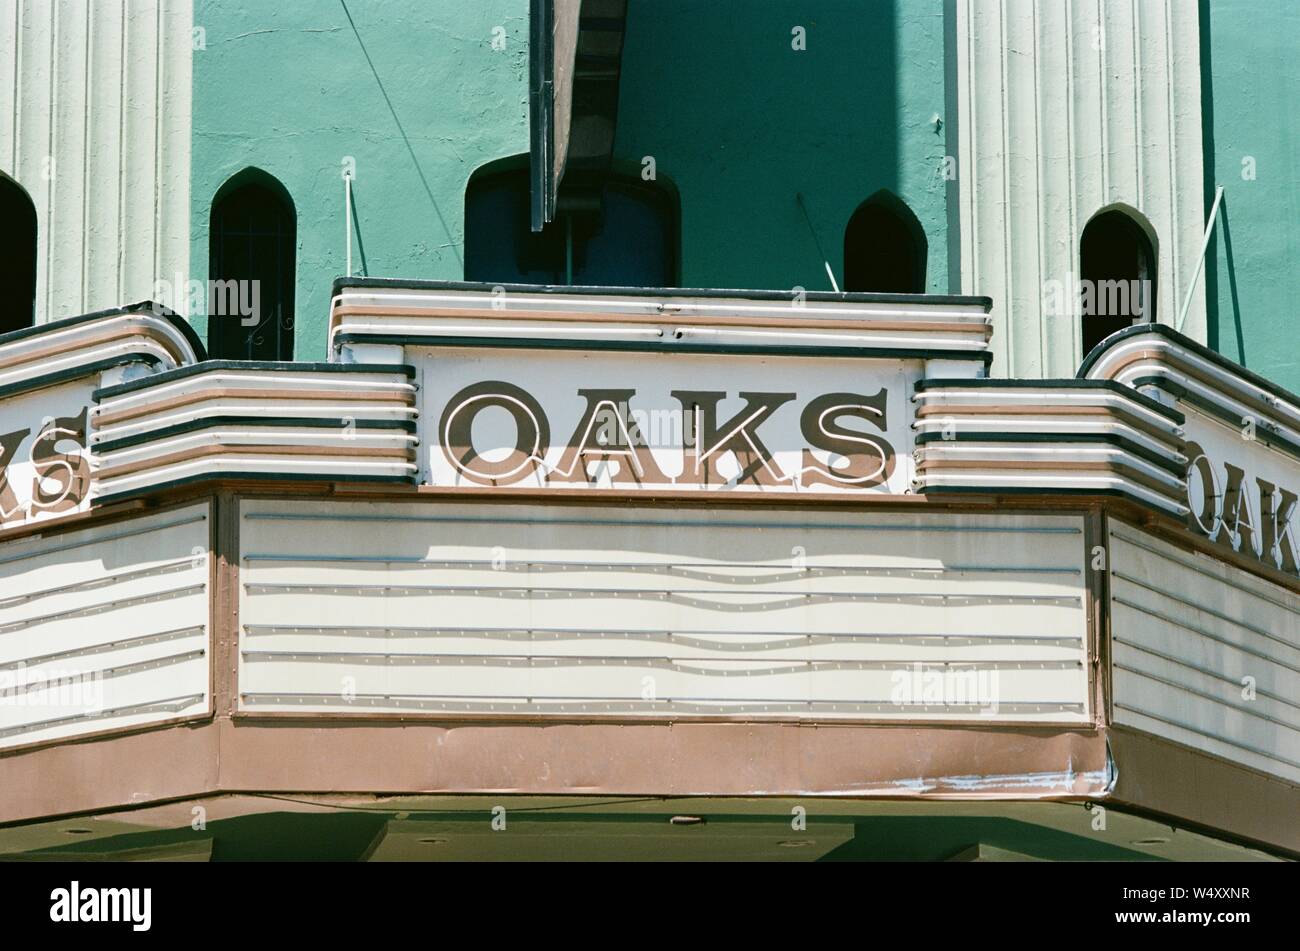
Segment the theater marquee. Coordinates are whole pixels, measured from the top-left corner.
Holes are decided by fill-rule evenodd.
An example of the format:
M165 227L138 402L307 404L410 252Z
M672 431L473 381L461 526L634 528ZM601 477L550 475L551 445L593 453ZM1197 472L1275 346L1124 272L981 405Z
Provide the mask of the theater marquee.
M1289 819L1300 774L1300 725L1295 718L1300 622L1300 400L1167 328L1143 324L1107 338L1072 379L1003 380L992 374L987 298L520 287L359 279L335 285L326 363L209 361L189 328L143 304L0 337L0 752L16 779L0 797L0 823L31 818L24 790L72 762L179 763L152 795L179 803L199 793L369 789L409 795L508 787L532 794L692 793L1105 801L1166 814L1150 784L1180 797L1189 775L1217 790L1186 821L1294 845L1293 823L1250 826L1219 790L1241 791ZM58 815L138 801L141 774L126 767L107 794L101 769L61 794ZM380 734L408 749L365 760ZM629 737L633 756L610 757L614 736ZM368 762L361 784L345 764Z

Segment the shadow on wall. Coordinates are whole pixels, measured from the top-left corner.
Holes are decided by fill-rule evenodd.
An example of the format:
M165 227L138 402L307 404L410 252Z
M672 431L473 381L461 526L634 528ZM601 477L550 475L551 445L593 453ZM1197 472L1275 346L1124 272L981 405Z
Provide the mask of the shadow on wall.
M614 157L638 166L651 157L658 170L672 177L681 194L682 282L685 286L830 289L820 244L842 288L845 262L838 256L850 218L867 197L884 190L903 197L940 248L946 225L943 181L937 173L944 145L930 118L944 106L944 33L942 0L906 5L893 0L828 0L796 8L776 3L747 5L744 11L716 0L679 0L667 6L651 0L629 0ZM899 36L908 37L907 63L899 61ZM913 98L904 106L899 95L906 82ZM796 201L796 192L805 196L807 220ZM906 167L900 135L908 136ZM946 275L934 275L946 288Z

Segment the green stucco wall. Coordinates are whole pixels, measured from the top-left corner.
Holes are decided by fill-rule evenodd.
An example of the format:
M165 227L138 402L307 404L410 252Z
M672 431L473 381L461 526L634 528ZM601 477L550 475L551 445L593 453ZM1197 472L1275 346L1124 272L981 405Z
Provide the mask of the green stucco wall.
M206 48L193 53L192 214L191 279L207 280L209 204L224 181L247 166L257 166L277 178L291 194L297 210L296 359L323 359L331 282L345 271L345 228L342 163L350 155L356 163L354 273L423 279L461 279L465 185L474 169L488 161L528 151L528 0L345 0L277 0L260 4L195 0L194 25L204 30ZM493 49L494 29L504 30L505 49ZM195 316L195 326L206 338L206 320Z
M1300 45L1300 5L1291 0L1201 0L1202 90L1208 213L1216 182L1226 188L1207 262L1205 277L1209 308L1208 342L1215 350L1291 390L1300 393L1300 202L1300 137L1295 130L1300 111L1300 75L1294 64Z
M766 0L741 5L717 0L630 0L623 60L615 156L621 166L639 173L644 156L653 156L659 176L677 187L681 205L681 282L684 286L830 290L819 250L795 198L800 190L820 244L842 283L844 228L860 203L881 189L891 190L908 203L927 233L927 291L948 291L947 226L943 164L947 128L937 130L933 118L945 114L943 0L835 0L793 5ZM806 50L792 50L792 29L800 25L806 32Z

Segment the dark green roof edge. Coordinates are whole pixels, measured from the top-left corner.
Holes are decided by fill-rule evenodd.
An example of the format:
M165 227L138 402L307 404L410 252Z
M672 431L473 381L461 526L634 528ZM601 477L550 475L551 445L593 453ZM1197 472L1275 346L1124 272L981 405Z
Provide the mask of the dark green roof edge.
M768 289L684 288L608 286L537 285L484 282L337 277L332 284L332 296L336 296L345 288L490 291L497 287L521 293L666 297L736 298L742 299L791 301L791 291ZM804 299L816 301L858 303L938 304L980 306L987 314L992 309L992 298L984 296L817 291L804 291Z
M994 487L960 486L928 486L917 489L918 494L939 496L945 494L1000 496L1004 495L1065 496L1100 496L1124 498L1150 508L1154 507L1149 500L1127 490L1111 488L1045 487L1014 486ZM1162 494L1152 490L1152 494Z
M920 360L942 358L978 361L988 366L994 355L988 351L945 350L928 348L902 348L795 345L694 344L644 341L520 338L439 335L426 337L416 335L372 333L340 333L334 337L335 344L359 342L427 347L468 347L592 351L728 354L732 355L907 359Z
M1183 400L1215 419L1234 429L1240 429L1244 421L1198 395L1189 391L1181 383L1156 376L1138 378L1137 385L1150 385L1157 386ZM1265 420L1260 420L1255 429L1254 435L1257 440L1285 453L1295 459L1300 461L1300 443L1294 442L1274 431L1275 425Z
M147 365L155 365L161 360L157 355L148 353L125 354L88 363L6 385L0 387L0 399L8 398L96 374L105 370L135 363L141 363Z
M0 345L38 335L46 332L60 330L98 319L135 313L147 313L168 320L184 336L196 355L197 360L202 361L207 359L206 349L191 325L177 313L154 301L142 301L134 304L101 310L26 327L0 335Z

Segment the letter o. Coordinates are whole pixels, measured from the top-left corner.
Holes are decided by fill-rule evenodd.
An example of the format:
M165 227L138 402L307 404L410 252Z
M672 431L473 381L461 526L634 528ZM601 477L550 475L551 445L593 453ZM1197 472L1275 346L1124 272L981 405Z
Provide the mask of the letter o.
M1186 489L1192 526L1211 539L1216 535L1220 520L1219 505L1220 489L1211 463L1200 444L1189 441L1186 445L1189 458L1186 479ZM1199 474L1201 486L1201 497L1199 501L1192 498L1192 483L1193 471Z
M482 485L509 485L527 477L549 450L550 438L548 421L540 405L530 394L515 385L501 381L485 381L466 387L452 397L442 415L439 426L443 452L453 467L468 479ZM516 429L515 445L505 459L493 462L481 458L473 446L472 425L479 411L491 406L503 408L512 416Z

